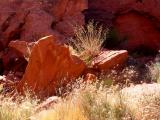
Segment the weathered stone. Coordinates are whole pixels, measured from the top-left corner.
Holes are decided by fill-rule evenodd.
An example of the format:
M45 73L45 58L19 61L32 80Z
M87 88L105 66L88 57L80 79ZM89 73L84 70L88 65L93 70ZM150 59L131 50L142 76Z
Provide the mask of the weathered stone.
M98 69L100 71L106 71L114 68L120 65L123 65L126 61L128 58L128 52L125 50L122 50L118 51L103 51L98 57L94 58L93 62L92 60L92 65L94 69Z
M128 39L127 40L123 45L123 48L125 48L129 50L134 51L135 49L140 50L145 49L144 52L150 51L153 50L157 50L157 52L160 48L160 32L153 26L153 22L148 19L147 17L139 15L135 13L129 13L118 17L117 18L115 22L115 25L117 29L119 32L119 37L123 39L124 38Z
M17 89L18 91L23 93L23 89L25 86L29 88L37 95L42 97L54 94L56 92L56 88L67 84L73 79L73 80L81 75L85 68L86 67L83 61L81 61L78 57L71 55L70 55L68 47L61 45L55 36L49 36L41 39L36 43L32 50L32 51L27 68L22 80L18 86Z
M160 6L160 1L154 0L115 0L117 1L111 0L89 0L89 9L86 14L87 15L87 19L94 19L101 22L106 26L113 28L115 28L119 34L118 35L120 36L120 40L124 38L128 40L125 42L121 41L121 48L131 50L129 51L136 50L138 49L136 48L144 47L147 49L157 51L160 49L160 38L159 40L160 34L159 30L160 28L160 10L159 12Z
M87 2L87 0L60 0L44 1L26 0L28 1L10 0L0 1L0 38L5 48L11 40L21 40L33 42L44 36L51 35L55 35L55 33L59 34L63 39L60 40L63 42L64 38L69 36L73 36L73 28L72 24L80 25L84 24L84 16L81 12L88 7ZM64 29L63 25L67 25Z
M28 42L16 40L17 41L11 41L8 46L12 49L21 57L25 57L29 58L29 57L31 53L32 47L33 47L35 43L33 42L28 43L30 42Z
M35 42L41 38L45 36L52 35L56 36L59 40L63 43L67 42L68 38L68 37L72 37L74 35L73 28L74 25L80 25L84 24L84 16L81 12L88 7L87 2L87 0L6 0L4 1L0 1L0 52L5 50L5 55L3 55L3 65L5 69L6 67L11 65L9 61L12 61L13 61L12 56L10 51L13 50L12 53L14 54L16 53L18 57L23 57L28 58L29 54L25 44L24 42L19 42L17 41ZM3 71L13 71L10 69L5 70ZM8 44L11 49L8 50ZM20 43L23 46L19 46ZM14 41L15 42L10 42L10 41ZM12 64L14 67L13 63Z

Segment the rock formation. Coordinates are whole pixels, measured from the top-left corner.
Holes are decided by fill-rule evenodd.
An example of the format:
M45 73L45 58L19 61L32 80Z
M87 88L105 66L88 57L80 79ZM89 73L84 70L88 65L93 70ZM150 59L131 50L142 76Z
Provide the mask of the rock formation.
M101 22L108 27L112 28L113 26L117 31L119 36L123 41L124 37L128 41L123 43L121 47L131 51L141 47L152 50L156 51L160 49L160 30L159 32L160 26L160 11L159 13L160 5L160 1L156 0L115 0L89 0L89 8L87 11L86 15L87 19L94 19Z
M7 0L5 1L1 1L0 6L0 30L1 40L0 40L4 47L6 47L9 42L9 41L14 40L35 41L36 41L41 37L54 34L56 33L61 35L62 39L64 37L72 36L73 34L73 26L76 24L80 24L80 25L84 24L84 15L82 14L82 10L87 9L87 1L85 0L51 0L53 1L45 0Z
M67 85L72 79L74 80L82 74L86 67L84 62L77 57L70 54L69 49L69 48L65 46L60 44L58 40L55 36L49 36L41 39L35 44L32 50L28 65L27 66L25 73L22 79L17 88L18 91L23 93L23 89L26 87L28 88L38 96L43 97L51 95L53 95L58 87L63 87L63 85Z
M127 61L128 57L128 52L125 50L122 50L118 51L103 51L99 56L94 59L93 58L92 64L93 68L98 70L101 71L107 71L114 68L122 65Z
M2 1L0 1L0 62L0 68L1 74L3 74L7 75L11 71L12 71L14 75L13 66L15 66L15 61L21 61L20 63L26 62L25 59L21 60L22 54L26 51L23 51L27 48L25 47L25 43L26 41L29 45L30 43L28 42L36 42L40 38L48 35L52 35L57 36L62 43L66 41L69 37L73 36L73 29L74 25L80 25L84 24L84 16L81 12L88 7L87 2L87 0L8 0ZM17 54L16 48L17 50L21 49L20 53ZM21 66L20 67L25 69L25 65ZM28 56L28 52L25 56L27 56ZM23 42L18 42L20 41L25 41ZM21 46L21 48L19 44L23 45Z

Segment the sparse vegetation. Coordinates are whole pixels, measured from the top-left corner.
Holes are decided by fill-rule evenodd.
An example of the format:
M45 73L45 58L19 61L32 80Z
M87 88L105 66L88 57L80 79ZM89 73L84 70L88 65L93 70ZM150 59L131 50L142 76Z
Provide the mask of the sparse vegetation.
M79 26L75 27L75 37L70 41L70 45L73 46L74 50L76 50L77 53L80 57L81 58L88 63L92 60L91 59L99 54L102 48L102 44L103 44L106 38L108 31L109 30L104 29L101 24L100 26L98 23L94 23L94 21L90 21L86 26Z
M37 100L30 97L30 94L26 94L26 97L22 97L18 96L17 95L16 100L13 100L16 98L14 98L10 96L2 96L1 94L0 99L0 120L29 120L29 117L33 115L35 112L35 106L36 106L38 101Z
M40 111L36 111L38 104L37 100L32 98L27 93L26 97L17 97L15 101L13 98L1 96L0 99L0 120L58 120L114 120L153 120L160 119L159 113L160 111L160 84L153 84L132 85L129 87L125 87L123 88L117 85L106 86L103 82L101 84L97 79L97 82L91 83L86 83L78 82L71 87L73 88L72 92L69 92L67 96L63 97L59 102L52 105L47 109L43 109ZM79 79L80 82L83 79Z
M160 83L160 56L157 56L156 60L154 61L156 62L154 62L149 66L151 78L152 78L153 82L157 82Z
M149 84L138 85L126 88L120 89L119 87L115 86L107 87L102 85L98 87L96 83L92 84L87 84L84 86L74 90L65 100L63 100L48 110L45 110L32 117L32 120L86 120L138 120L155 120L160 118L159 114L160 103L159 105L160 93L160 85L158 84Z

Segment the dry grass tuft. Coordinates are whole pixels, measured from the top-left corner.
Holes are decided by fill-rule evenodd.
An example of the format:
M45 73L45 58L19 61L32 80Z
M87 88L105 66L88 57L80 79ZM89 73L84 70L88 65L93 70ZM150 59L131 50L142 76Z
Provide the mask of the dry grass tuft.
M1 96L0 99L0 120L57 120L156 120L160 119L160 114L159 116L160 108L160 84L145 84L128 87L121 89L117 86L113 86L107 87L98 82L96 83L84 83L80 85L75 86L75 88L68 96L63 98L57 103L45 110L39 111L37 114L36 108L37 104L37 100L31 98L29 94L24 98L20 97L14 102L12 98Z
M79 26L75 27L75 38L73 39L71 39L71 41L70 45L75 49L77 53L81 58L87 62L88 61L97 55L98 55L102 48L102 44L103 44L106 38L106 36L108 32L109 31L105 29L104 30L102 26L97 23L95 23L92 21L91 21L85 26Z
M9 97L5 96L2 96L1 94L0 99L0 120L29 120L29 117L35 113L35 107L37 104L37 100L36 100L32 98L31 98L29 94L27 94L26 97L17 97L16 100L13 100L13 98L8 96Z
M46 110L41 112L33 117L32 120L155 120L160 119L160 114L159 116L160 108L160 85L158 84L146 84L138 85L130 87L127 87L122 90L118 88L120 87L112 86L108 88L102 85L96 84L86 84L85 86L78 88L80 89L75 89L70 95L59 103L57 104L49 110Z

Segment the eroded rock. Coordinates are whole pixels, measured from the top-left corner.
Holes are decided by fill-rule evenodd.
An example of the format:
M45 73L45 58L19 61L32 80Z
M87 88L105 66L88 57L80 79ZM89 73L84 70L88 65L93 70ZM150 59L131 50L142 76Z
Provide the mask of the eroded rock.
M126 61L128 58L128 52L125 50L122 50L118 51L103 51L98 57L94 58L93 62L92 60L92 65L94 69L96 69L100 71L107 71L111 69L113 69L118 66L121 65L123 65Z
M32 50L33 45L34 47L35 42L32 42L28 43L30 42L15 40L17 41L11 41L8 46L12 49L14 50L12 51L15 51L19 56L20 57L24 57L29 58Z
M68 37L70 37L74 35L73 31L73 27L76 23L76 25L80 25L84 24L84 16L81 12L88 7L87 2L87 0L6 0L4 1L0 1L0 52L4 53L2 57L3 61L4 70L1 72L9 71L13 71L7 66L15 66L13 63L8 61L15 61L12 59L18 59L24 57L28 59L29 56L28 49L26 46L26 42L28 46L31 42L35 42L41 38L48 35L53 35L57 37L62 43L66 42ZM16 58L11 56L15 56L16 53Z
M138 48L143 46L147 49L157 51L160 49L160 41L159 37L160 31L159 32L160 26L160 11L159 13L160 5L160 1L156 0L115 0L117 1L111 0L89 0L89 9L86 14L87 15L87 19L94 19L101 22L106 26L112 28L112 27L116 29L119 34L120 38L122 41L121 48L130 50L131 51L135 50ZM127 42L123 42L123 38L127 40Z
M80 25L84 24L84 16L81 12L88 7L87 2L87 0L54 0L48 1L50 0L43 1L27 0L7 0L5 1L1 1L0 4L0 38L5 48L11 40L21 40L33 42L44 36L51 35L55 35L55 32L56 33L60 35L62 39L61 40L63 43L64 38L73 35L73 26L71 25ZM67 27L63 27L64 24Z
M23 88L26 86L27 87L37 95L42 97L51 95L55 93L57 87L62 87L62 86L67 84L71 81L80 76L86 67L83 61L81 61L78 57L74 56L69 53L69 48L65 46L61 45L55 36L49 36L41 39L36 43L32 50L28 65L22 80L18 86L17 89L20 93L23 92Z

